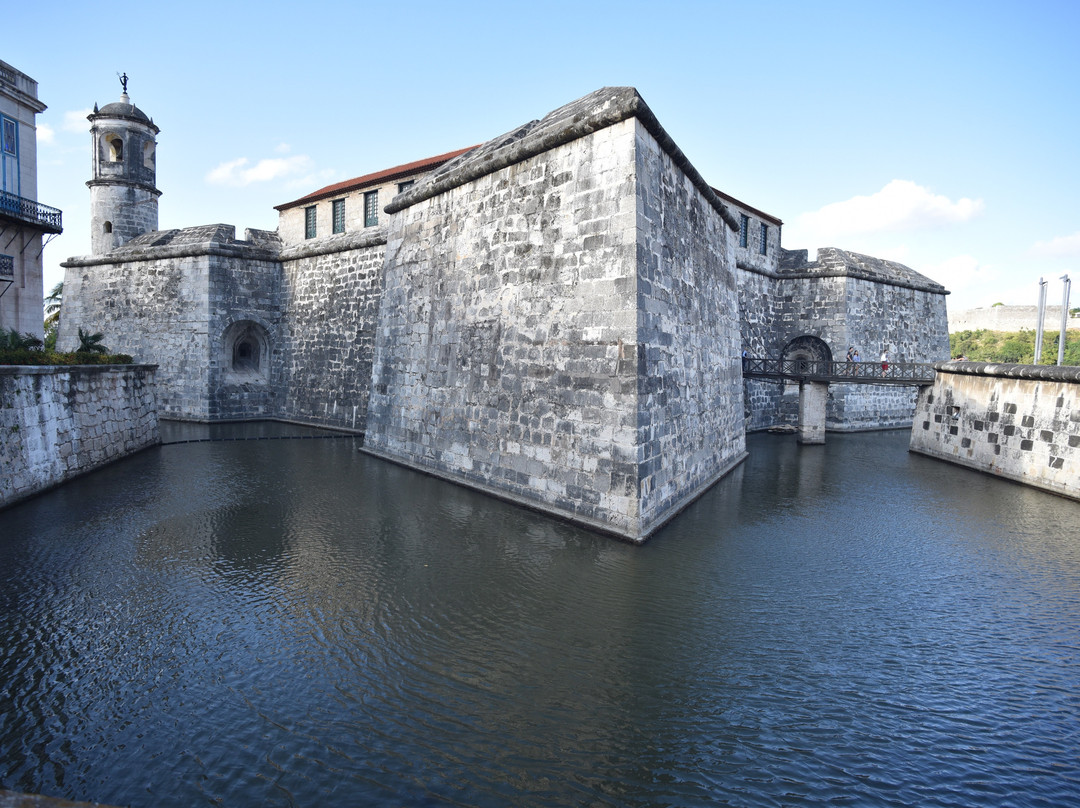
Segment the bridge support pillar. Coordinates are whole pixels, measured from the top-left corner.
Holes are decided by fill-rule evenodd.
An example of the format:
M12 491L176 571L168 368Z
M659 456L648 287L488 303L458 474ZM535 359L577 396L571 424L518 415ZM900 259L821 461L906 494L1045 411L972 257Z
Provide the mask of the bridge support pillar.
M800 444L825 444L826 405L828 394L828 383L820 382L800 381L799 416L797 439Z

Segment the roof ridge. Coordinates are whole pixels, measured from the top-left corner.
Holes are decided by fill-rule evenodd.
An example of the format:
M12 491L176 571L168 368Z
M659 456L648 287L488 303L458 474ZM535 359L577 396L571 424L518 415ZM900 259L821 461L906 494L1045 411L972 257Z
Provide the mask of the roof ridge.
M332 196L354 190L401 175L411 174L427 169L432 169L475 148L475 145L435 156L403 164L325 186L293 201L274 206L275 210L281 211L301 205L317 201Z

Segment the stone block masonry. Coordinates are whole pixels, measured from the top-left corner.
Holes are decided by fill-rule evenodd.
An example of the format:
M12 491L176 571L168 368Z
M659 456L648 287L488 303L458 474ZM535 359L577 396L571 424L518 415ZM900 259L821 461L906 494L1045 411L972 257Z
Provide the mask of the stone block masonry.
M340 429L364 431L366 423L376 325L379 305L386 239L386 228L373 228L356 236L331 237L282 250L282 295L290 304L283 309L281 321L281 350L283 361L281 414L288 419Z
M406 194L389 225L383 299L379 314L365 450L639 542L745 456L737 349L739 341L731 227L719 202L649 116L635 92L604 90L446 166Z
M1026 330L1036 331L1038 324L1038 306L999 305L987 308L977 308L949 313L949 332L954 333L966 330L987 330L1008 332ZM1062 307L1058 305L1048 305L1045 310L1043 324L1047 336L1059 333ZM1080 330L1080 314L1067 317L1067 330Z
M7 506L131 453L160 442L155 385L155 367L146 365L43 367L0 366L0 507Z
M739 355L774 356L805 351L837 359L854 343L871 362L887 344L894 362L946 359L944 289L901 265L826 247L812 263L806 252L781 249L781 220L721 195L701 177L632 87L601 89L486 143L333 185L280 207L279 232L249 230L238 240L234 227L218 224L138 234L106 253L68 260L60 348L74 348L76 327L104 333L108 348L156 365L161 417L207 421L275 418L365 434L369 452L637 541L643 540L745 456L745 431L797 420L798 386L754 381L742 382ZM824 429L862 429L910 423L911 392L895 388L832 385L827 392ZM364 196L377 188L385 207L370 221ZM109 215L118 222L135 201L117 198Z
M784 251L776 272L739 263L739 286L743 347L751 356L788 357L786 346L810 336L828 346L829 360L844 361L848 347L859 349L863 362L877 362L884 348L893 362L933 363L948 358L945 289L902 265L834 248L821 248L815 262L806 261L806 251ZM828 388L825 428L832 431L852 431L911 426L914 409L914 389L897 386L833 383ZM798 384L747 378L745 385L747 432L797 423Z
M280 308L281 269L276 236L249 229L246 240L236 240L233 226L218 224L143 234L105 256L74 257L65 262L65 297L58 348L72 351L77 345L77 329L102 333L109 350L132 355L137 362L156 363L161 417L194 420L218 420L267 417L276 414L282 358L276 339ZM259 373L233 373L234 347L227 338L245 323L258 330Z
M920 391L910 445L911 451L991 473L1080 501L1080 368L1019 365L999 365L970 362L948 362L936 364L937 374L934 385Z

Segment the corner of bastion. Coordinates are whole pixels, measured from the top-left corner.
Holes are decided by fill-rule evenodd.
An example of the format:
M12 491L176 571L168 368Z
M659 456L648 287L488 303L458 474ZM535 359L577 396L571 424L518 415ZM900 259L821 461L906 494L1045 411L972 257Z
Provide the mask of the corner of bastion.
M451 160L393 201L375 346L365 451L639 542L745 457L733 238L738 223L673 142L634 89L604 88Z

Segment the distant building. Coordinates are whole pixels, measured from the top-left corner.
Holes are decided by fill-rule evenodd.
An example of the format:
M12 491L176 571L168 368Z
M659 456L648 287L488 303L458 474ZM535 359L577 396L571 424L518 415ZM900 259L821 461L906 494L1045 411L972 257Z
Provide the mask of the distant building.
M5 62L0 61L0 329L43 336L43 247L43 237L62 233L61 211L38 203L37 188L36 114L43 112L47 107L37 99L37 82Z
M997 305L999 306L982 307L949 313L949 333L982 330L1009 332L1025 330L1037 331L1038 306ZM1062 307L1048 305L1045 309L1043 326L1047 333L1056 333L1060 328ZM1067 329L1080 329L1080 316L1073 315L1067 319Z

